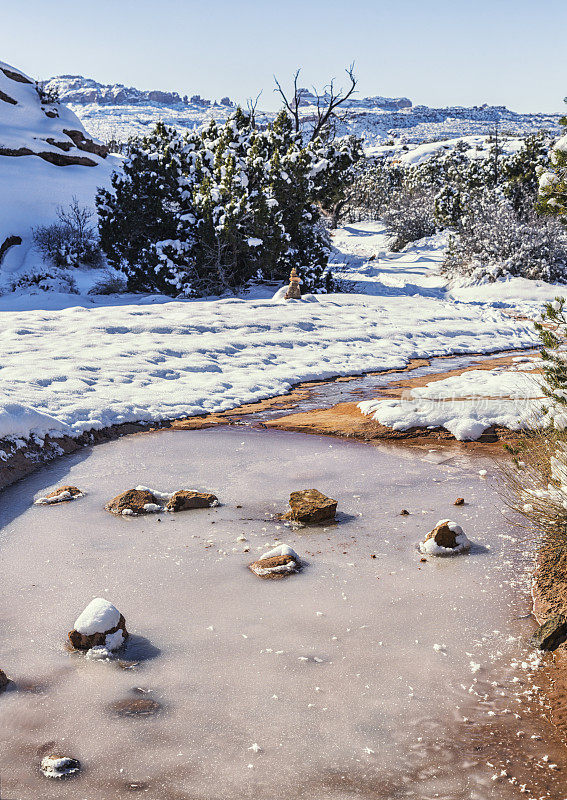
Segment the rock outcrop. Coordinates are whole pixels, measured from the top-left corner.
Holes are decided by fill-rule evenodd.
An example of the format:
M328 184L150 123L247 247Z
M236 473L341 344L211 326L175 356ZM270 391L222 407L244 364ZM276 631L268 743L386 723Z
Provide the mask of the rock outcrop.
M567 618L561 614L555 614L551 616L535 631L530 640L530 644L538 650L554 651L561 644L567 640Z
M429 532L423 541L419 543L419 548L420 552L430 555L441 556L454 555L468 551L470 548L471 544L460 526L450 520L440 520L433 530Z
M4 671L0 669L0 693L2 693L7 687L10 682Z
M111 652L120 648L129 636L127 631L124 617L113 604L102 598L94 598L75 621L74 629L68 633L69 640L74 648L78 650L88 650L94 647L102 647Z
M35 500L33 504L42 505L50 505L74 500L84 496L84 493L77 487L70 485L65 485L57 488L48 494Z
M333 520L335 516L337 507L337 501L328 497L316 489L309 489L292 492L289 499L290 510L282 515L280 519L308 525L325 522Z
M301 561L297 553L288 545L282 544L264 554L261 558L249 565L249 569L260 578L275 580L284 578L301 570Z
M218 505L218 499L213 493L206 493L189 490L179 490L172 495L165 505L164 510L168 512L177 512L187 510L202 508L209 508Z

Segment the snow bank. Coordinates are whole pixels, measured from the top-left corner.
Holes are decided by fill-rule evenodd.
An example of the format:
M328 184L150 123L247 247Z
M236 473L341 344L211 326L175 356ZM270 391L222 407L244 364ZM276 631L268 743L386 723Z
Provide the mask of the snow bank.
M67 425L52 416L25 405L11 402L5 402L0 399L0 439L8 437L14 438L35 436L42 438L48 434L52 436L61 436L72 432Z
M117 608L108 601L102 598L94 598L75 621L74 630L84 635L91 635L97 633L105 633L118 625L120 620L120 613ZM112 649L108 642L106 642L107 649ZM120 636L122 636L122 631L119 630Z
M212 302L172 302L160 305L95 308L74 307L58 312L4 312L0 351L2 387L10 402L0 415L0 435L5 436L57 430L78 435L85 431L133 421L151 421L229 410L239 405L285 393L297 382L404 367L410 359L461 353L475 353L531 346L537 341L531 324L504 317L499 311L422 296L392 296L320 295L317 302L274 303L269 300L224 300Z
M363 414L372 416L374 420L395 430L403 431L419 427L427 428L444 427L459 440L477 440L488 427L495 425L517 430L527 426L538 412L544 398L539 377L532 374L500 368L492 370L473 370L411 390L398 399L376 399L360 402L358 406Z

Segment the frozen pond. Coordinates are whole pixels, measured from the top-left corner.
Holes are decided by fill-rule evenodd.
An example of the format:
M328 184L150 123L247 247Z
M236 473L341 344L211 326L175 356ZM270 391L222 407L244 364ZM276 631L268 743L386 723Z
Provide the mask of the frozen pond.
M246 428L219 428L199 431L171 431L127 437L63 459L3 493L0 542L2 601L0 608L0 665L22 688L0 695L0 774L5 800L110 800L140 796L160 800L230 800L308 797L341 800L357 797L465 800L516 796L506 782L494 781L485 760L474 758L474 740L488 716L512 717L499 691L511 692L514 671L509 664L525 654L525 638L532 632L524 575L530 562L505 519L491 479L492 467L464 454L365 445L328 438ZM107 597L124 613L131 636L124 658L138 664L97 663L65 651L65 638L76 617L94 596ZM116 519L102 508L117 493L140 484L163 491L194 487L216 493L222 505L217 509ZM339 501L337 524L292 532L269 517L286 509L290 490L315 487ZM458 522L475 545L469 556L423 561L414 544L440 520L449 517ZM261 581L246 566L279 540L290 544L306 562L305 570L283 581ZM48 782L36 769L42 754L54 751L81 759L83 775L69 782ZM163 706L157 716L125 719L110 714L109 703L135 695L137 687ZM84 499L52 507L31 507L33 497L64 482L86 490ZM464 507L452 506L458 495L468 500Z

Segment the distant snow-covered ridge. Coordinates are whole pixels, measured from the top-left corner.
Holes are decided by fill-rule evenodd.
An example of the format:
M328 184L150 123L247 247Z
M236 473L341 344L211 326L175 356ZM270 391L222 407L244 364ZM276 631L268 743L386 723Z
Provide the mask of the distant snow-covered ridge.
M343 106L345 113L338 130L340 135L353 134L363 136L368 147L378 145L392 138L408 144L490 133L498 122L501 132L521 137L544 128L556 132L561 114L522 114L511 111L504 106L488 106L432 108L422 105L414 106L409 98L374 97L352 98ZM133 135L143 135L159 120L181 129L190 129L203 124L213 118L223 122L234 109L234 103L227 96L218 101L205 100L198 95L180 97L179 93L156 90L147 91L121 85L104 85L83 76L58 76L45 81L46 88L57 89L62 101L69 105L92 133L104 140L115 139L124 140ZM315 114L315 96L307 90L300 90L302 94L301 114L307 120ZM276 112L257 110L257 119L262 124L274 118Z

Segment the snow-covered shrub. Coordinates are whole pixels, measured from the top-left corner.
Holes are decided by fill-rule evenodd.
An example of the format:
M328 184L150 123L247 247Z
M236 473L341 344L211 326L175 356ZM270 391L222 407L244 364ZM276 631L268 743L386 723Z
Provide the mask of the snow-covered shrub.
M292 266L300 270L304 292L327 291L332 283L328 269L329 235L322 224L321 207L339 205L345 186L340 175L349 170L358 151L355 143L325 142L318 139L305 145L284 111L264 130L257 128L253 119L238 109L222 126L213 121L204 129L182 135L160 123L147 138L131 142L122 173L113 175L112 191L100 190L97 199L101 243L110 265L125 272L131 291L162 291L179 296L202 296L238 290L260 270L267 279L286 281Z
M490 281L509 275L549 281L567 281L567 233L556 220L539 216L529 205L524 206L521 216L515 211L512 201L496 190L470 199L465 213L461 218L456 235L451 238L443 268L444 273L451 277L466 276L472 283Z
M77 294L78 290L74 279L68 270L53 266L52 268L40 268L21 274L10 283L10 291L17 292L22 292L28 294L39 294L43 292L54 292L68 294Z
M409 243L434 234L438 228L435 216L435 196L431 190L420 186L413 188L404 187L393 196L388 207L383 213L383 218L393 235L392 250L400 250Z
M127 290L127 284L125 279L121 276L108 274L108 276L100 280L93 285L88 292L89 295L107 295L123 293Z
M67 208L59 208L57 213L59 221L47 226L41 226L34 229L34 244L45 260L60 268L75 267L87 267L98 268L102 262L102 254L96 233L92 223L93 213L90 209L81 206L75 197L70 204Z
M389 163L384 157L374 159L365 159L356 163L354 169L349 202L346 211L346 216L350 222L362 220L375 220L380 219L391 198L402 186L405 170L400 165Z
M45 81L36 81L35 87L41 103L47 105L55 105L60 103L59 89L55 86L47 86Z

